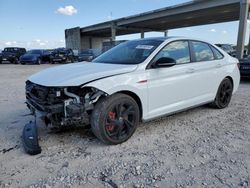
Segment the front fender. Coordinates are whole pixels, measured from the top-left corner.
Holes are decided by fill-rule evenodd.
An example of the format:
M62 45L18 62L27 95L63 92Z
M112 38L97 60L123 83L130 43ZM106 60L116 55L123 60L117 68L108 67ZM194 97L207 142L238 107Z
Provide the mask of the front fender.
M83 88L86 87L93 87L98 89L110 95L120 92L124 91L128 91L133 93L137 95L141 101L142 107L142 116L143 120L146 117L147 113L148 106L147 93L147 82L145 82L146 78L146 74L134 73L131 73L127 74L123 74L105 78L94 81L82 86ZM140 81L144 80L144 82Z

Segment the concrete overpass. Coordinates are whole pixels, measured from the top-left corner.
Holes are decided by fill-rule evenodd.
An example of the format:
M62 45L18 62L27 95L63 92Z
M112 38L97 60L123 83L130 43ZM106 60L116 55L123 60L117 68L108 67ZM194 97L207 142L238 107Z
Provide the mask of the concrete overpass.
M153 31L165 32L165 36L167 30L193 26L226 22L239 20L238 36L237 43L237 57L239 58L243 57L244 43L246 35L247 21L248 17L250 0L197 0L156 10L118 19L89 26L80 28L78 27L65 30L66 47L79 50L90 48L101 48L102 42L108 40L115 41L116 36L128 34L141 33L141 38L145 38L143 33Z

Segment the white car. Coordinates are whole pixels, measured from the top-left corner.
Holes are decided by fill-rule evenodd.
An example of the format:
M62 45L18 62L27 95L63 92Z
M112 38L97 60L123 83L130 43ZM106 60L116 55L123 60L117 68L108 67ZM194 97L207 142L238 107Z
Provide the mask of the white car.
M227 107L231 99L232 94L236 91L239 85L240 77L238 66L238 60L230 56L222 50L215 46L206 42L188 38L170 37L166 38L152 38L129 41L121 44L108 51L97 58L91 63L83 62L59 66L47 69L31 76L26 83L26 95L28 107L36 115L40 114L46 124L60 127L75 124L86 124L90 123L93 133L103 142L109 144L119 144L130 138L135 131L137 126L140 121L147 121L162 116L178 112L183 110L201 105L210 103L215 107L220 109Z

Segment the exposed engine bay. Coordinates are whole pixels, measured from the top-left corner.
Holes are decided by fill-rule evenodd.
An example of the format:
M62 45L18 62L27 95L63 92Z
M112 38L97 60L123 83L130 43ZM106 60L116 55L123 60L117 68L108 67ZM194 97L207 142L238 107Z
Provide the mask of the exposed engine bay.
M108 96L106 93L95 88L89 87L48 87L42 86L35 84L30 81L26 81L26 102L29 109L31 110L32 114L43 119L45 124L59 127L63 126L74 125L80 125L89 124L90 116L96 102L102 97Z

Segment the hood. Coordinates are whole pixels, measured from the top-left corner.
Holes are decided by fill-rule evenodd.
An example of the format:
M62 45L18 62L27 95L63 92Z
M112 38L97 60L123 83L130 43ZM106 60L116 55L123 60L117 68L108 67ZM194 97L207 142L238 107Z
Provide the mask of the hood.
M24 60L31 60L36 58L40 56L39 54L26 54L22 55L20 59L22 60L26 59Z
M74 86L79 86L88 82L98 79L115 75L132 72L132 71L136 70L137 66L138 65L120 65L112 64L96 63L92 63L82 62L80 63L75 63L64 65L59 66L47 69L46 69L31 76L28 80L36 84L49 87L53 87Z
M85 56L89 57L87 56L93 56L93 54L87 53L85 54L80 54L77 56L82 57L87 57Z

